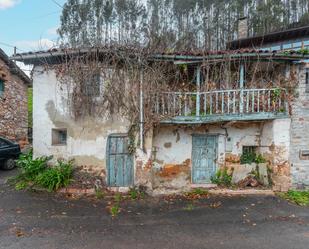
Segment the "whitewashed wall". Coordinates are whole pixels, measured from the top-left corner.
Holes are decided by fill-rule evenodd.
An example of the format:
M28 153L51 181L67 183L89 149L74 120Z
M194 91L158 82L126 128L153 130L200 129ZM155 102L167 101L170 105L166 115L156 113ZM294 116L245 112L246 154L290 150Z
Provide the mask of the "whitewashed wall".
M74 158L77 164L85 166L91 166L95 167L99 170L105 170L106 146L108 135L115 133L126 133L128 130L128 123L124 120L117 118L108 121L96 120L85 120L76 122L69 117L66 102L66 96L65 89L61 89L54 71L45 71L40 67L35 67L33 78L33 141L34 156L39 156L52 155L56 158L62 158L69 159ZM61 146L52 146L52 128L66 128L68 132L67 145Z

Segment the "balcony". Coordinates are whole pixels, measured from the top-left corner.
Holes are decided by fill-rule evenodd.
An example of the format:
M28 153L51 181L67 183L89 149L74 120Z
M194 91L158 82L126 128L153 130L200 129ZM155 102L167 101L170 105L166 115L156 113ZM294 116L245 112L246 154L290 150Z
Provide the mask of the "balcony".
M285 89L279 88L274 88L268 89L244 89L222 90L217 90L206 92L166 92L155 95L153 111L160 119L162 123L195 124L220 122L225 121L265 120L289 117L287 93Z

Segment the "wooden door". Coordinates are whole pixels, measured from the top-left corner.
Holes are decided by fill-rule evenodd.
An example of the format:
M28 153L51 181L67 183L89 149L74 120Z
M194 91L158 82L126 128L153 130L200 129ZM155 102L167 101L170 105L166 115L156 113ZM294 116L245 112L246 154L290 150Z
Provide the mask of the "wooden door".
M192 179L193 183L198 184L206 184L211 183L211 177L215 175L216 171L217 153L217 135L193 135L192 146Z
M118 134L109 136L107 147L107 155L108 185L112 187L126 187L133 186L133 171L134 173L133 164L133 157L128 150L129 140L128 135Z

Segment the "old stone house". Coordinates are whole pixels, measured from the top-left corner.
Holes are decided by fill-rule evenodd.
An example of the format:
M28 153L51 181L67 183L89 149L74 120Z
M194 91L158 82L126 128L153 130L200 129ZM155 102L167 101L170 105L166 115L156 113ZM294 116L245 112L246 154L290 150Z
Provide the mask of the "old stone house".
M291 122L290 131L290 152L289 161L292 185L301 188L305 186L309 187L309 162L307 154L309 147L309 137L307 132L305 132L309 126L308 106L309 96L309 60L306 60L298 65L297 77L299 78L299 83L296 90L297 92L297 98L291 102L291 113L290 118ZM309 49L309 26L301 26L286 30L271 33L261 36L251 37L247 37L247 19L242 19L240 22L240 33L239 40L232 41L227 45L228 49L243 49L252 47L268 51L292 51L305 51L308 55Z
M269 164L274 190L284 191L292 187L305 187L309 185L309 174L307 165L309 140L304 128L309 121L307 88L309 84L309 75L306 62L309 58L304 46L301 51L292 50L288 51L245 48L222 51L200 51L176 53L153 53L146 58L150 62L158 61L167 67L174 67L175 75L169 78L175 78L182 74L188 76L168 91L156 91L150 97L145 93L148 87L146 79L140 78L140 94L136 101L139 105L139 136L134 142L137 149L130 152L130 124L126 117L117 114L112 117L72 119L67 104L67 91L60 82L57 66L66 62L69 55L79 58L91 53L91 58L105 58L107 50L98 48L86 49L56 49L34 53L17 54L13 59L34 65L33 78L33 92L34 98L33 147L36 156L52 155L56 158L74 158L76 163L101 176L107 186L114 187L146 186L151 192L160 193L168 189L173 191L182 190L197 186L210 186L212 177L221 167L234 168L241 168L240 159L243 154L251 151L263 155ZM145 131L145 109L149 107L148 98L153 99L150 110L161 120ZM101 80L99 75L96 87L104 90L109 81ZM79 105L79 111L85 109L87 105Z
M2 136L12 140L24 143L27 141L28 125L28 110L27 101L28 97L27 88L31 85L31 81L29 77L5 54L3 50L0 49L0 136Z

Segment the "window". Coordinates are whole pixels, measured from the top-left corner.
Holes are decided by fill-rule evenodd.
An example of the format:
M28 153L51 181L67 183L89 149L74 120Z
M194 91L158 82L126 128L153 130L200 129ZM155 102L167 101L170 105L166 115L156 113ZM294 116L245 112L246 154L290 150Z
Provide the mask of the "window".
M305 92L308 93L309 93L309 68L306 68L305 79Z
M256 153L257 147L258 146L243 146L243 154L251 154Z
M65 129L52 129L52 145L66 145L67 143L67 130Z
M2 97L4 93L4 80L0 79L0 97Z
M86 93L88 96L99 97L100 95L100 87L101 77L99 73L93 75L87 79L85 79L85 89Z

